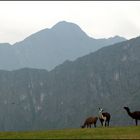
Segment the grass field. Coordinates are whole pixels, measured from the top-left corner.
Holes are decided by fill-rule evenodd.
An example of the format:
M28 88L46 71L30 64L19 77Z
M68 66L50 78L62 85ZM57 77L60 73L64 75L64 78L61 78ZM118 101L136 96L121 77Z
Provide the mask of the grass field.
M70 129L56 130L40 131L22 132L0 132L0 138L3 139L23 139L59 139L140 139L140 126L132 126L130 127L118 127L100 128L102 127L95 128L75 129Z

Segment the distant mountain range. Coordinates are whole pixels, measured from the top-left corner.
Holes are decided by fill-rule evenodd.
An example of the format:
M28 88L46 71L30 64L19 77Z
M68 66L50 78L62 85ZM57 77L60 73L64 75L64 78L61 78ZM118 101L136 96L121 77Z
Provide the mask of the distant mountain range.
M64 61L69 60L74 60L80 57L95 51L101 48L101 47L117 43L118 42L125 41L126 39L122 37L116 36L111 38L105 39L95 39L90 37L83 31L81 29L78 25L64 21L62 21L53 26L51 29L45 29L33 34L22 41L14 44L15 45L11 45L7 43L1 43L0 46L0 69L9 70L13 70L27 67L31 68L35 68L51 70L56 66L63 63Z
M131 111L140 110L140 101L139 103L140 95L140 37L138 37L133 39L105 47L102 48L97 51L79 58L74 61L67 61L50 71L38 69L31 69L27 68L13 71L8 71L0 70L0 109L1 113L0 118L0 130L32 130L49 129L72 128L79 128L87 116L98 115L98 108L101 107L111 114L111 119L110 126L125 125L133 125L135 124L123 108L123 106L129 106ZM53 27L54 31L58 25L57 25ZM99 121L96 126L100 126Z

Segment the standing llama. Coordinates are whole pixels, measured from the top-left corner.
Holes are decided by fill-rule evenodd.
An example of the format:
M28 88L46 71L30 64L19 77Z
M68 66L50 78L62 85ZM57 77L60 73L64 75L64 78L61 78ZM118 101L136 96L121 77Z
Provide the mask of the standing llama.
M89 126L91 129L91 126L93 123L95 128L96 126L96 122L97 124L98 117L88 117L85 121L83 125L82 124L81 128L85 128L87 125L87 129Z
M130 112L130 109L128 107L124 107L124 108L127 112L130 117L134 119L135 119L136 127L138 124L138 120L140 120L140 111Z
M111 116L108 112L103 112L103 109L101 108L99 108L99 119L101 123L101 125L107 127L105 126L109 126L109 124ZM107 124L106 125L106 123L107 123Z

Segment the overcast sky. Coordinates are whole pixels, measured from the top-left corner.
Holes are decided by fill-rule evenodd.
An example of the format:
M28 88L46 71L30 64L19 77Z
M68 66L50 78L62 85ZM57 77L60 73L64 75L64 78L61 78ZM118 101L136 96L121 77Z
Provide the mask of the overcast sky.
M12 44L22 40L33 33L34 33L45 28L50 28L58 22L66 20L64 21L72 22L79 25L88 35L94 38L106 38L118 35L125 37L129 39L140 35L140 1L0 1L0 43L7 42Z

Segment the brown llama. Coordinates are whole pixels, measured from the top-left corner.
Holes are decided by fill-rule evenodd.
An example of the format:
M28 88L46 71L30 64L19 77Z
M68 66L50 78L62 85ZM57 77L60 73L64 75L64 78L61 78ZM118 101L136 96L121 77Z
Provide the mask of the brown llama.
M91 126L93 123L95 128L96 126L96 122L97 124L98 117L88 117L85 121L83 125L82 124L81 128L85 128L87 125L87 129L89 126L91 129Z
M101 123L101 125L107 127L105 126L109 126L109 124L111 116L108 112L103 112L103 109L101 108L99 108L99 119ZM106 125L106 123L107 123L107 124Z
M130 112L130 109L128 107L124 107L124 108L127 112L130 117L134 119L135 119L136 127L138 124L138 120L140 120L140 111Z

